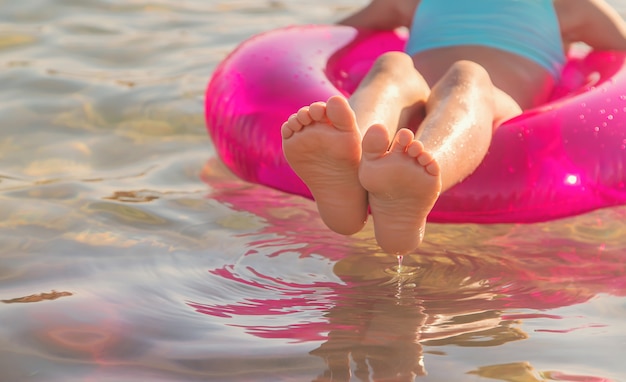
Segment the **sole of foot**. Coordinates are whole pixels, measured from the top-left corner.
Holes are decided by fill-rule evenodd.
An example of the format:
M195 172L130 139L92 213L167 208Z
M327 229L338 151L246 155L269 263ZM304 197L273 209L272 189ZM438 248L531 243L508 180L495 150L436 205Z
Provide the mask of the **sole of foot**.
M367 194L359 182L358 171L361 158L361 135L357 127L355 115L345 97L333 96L326 102L317 102L302 108L282 125L281 132L283 140L283 152L290 166L309 188L316 202L321 218L330 229L341 234L350 235L360 231L364 226L368 216L367 203Z
M426 219L441 191L440 167L431 154L425 151L422 143L415 139L414 133L407 129L399 130L391 143L386 128L380 124L370 127L363 138L362 147L362 159L359 171L359 178L362 185L368 192L368 198L377 242L386 253L404 255L416 249L423 239Z

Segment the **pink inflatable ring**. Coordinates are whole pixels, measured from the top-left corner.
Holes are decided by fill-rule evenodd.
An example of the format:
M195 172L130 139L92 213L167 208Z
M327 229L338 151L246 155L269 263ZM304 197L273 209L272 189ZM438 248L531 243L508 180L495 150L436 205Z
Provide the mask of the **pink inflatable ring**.
M463 182L442 194L429 217L429 221L491 223L544 221L626 203L626 54L609 52L593 52L570 56L562 74L562 80L549 102L506 122L496 131L489 153L477 170ZM350 27L330 26L306 26L281 29L258 35L243 43L216 68L206 92L206 123L218 155L233 172L244 180L269 186L290 193L311 197L307 188L288 166L282 154L280 126L294 112L303 106L337 94L350 95L378 55L386 51L403 49L407 36L398 32L358 31Z

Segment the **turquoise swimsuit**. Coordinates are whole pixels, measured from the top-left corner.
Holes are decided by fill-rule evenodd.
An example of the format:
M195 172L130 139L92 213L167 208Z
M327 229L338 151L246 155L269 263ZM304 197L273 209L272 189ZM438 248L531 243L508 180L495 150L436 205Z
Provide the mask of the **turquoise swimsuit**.
M492 47L517 54L536 62L547 69L555 78L559 77L565 58L557 17L551 0L422 0L418 6L414 17L409 40L405 49L408 54L413 55L419 52L436 48L463 45L476 45Z

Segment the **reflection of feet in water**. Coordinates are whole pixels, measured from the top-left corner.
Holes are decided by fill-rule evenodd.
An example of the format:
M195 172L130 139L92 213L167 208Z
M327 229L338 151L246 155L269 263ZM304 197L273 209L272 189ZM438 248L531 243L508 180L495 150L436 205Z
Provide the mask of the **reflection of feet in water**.
M404 266L410 271L406 274L398 273L390 275L393 269L397 269L394 259L390 256L384 259L371 255L356 254L343 258L335 264L334 271L342 280L350 280L349 293L336 292L341 296L327 314L330 329L327 341L310 353L325 360L328 369L314 381L350 381L350 375L364 381L384 380L395 381L413 381L416 376L425 375L428 358L424 359L424 345L434 352L437 348L452 345L468 347L477 346L498 346L504 343L527 338L526 334L518 328L516 321L503 321L497 303L489 293L480 272L468 276L468 272L473 270L448 261L426 260L419 256L412 255L406 256Z
M326 360L328 370L314 382L331 381L350 381L349 375L353 374L362 380L414 381L415 376L427 375L423 345L433 350L440 346L452 345L469 347L474 346L499 346L508 342L528 338L525 333L511 323L504 322L496 311L476 311L447 316L436 313L432 316L427 315L416 299L406 298L404 303L398 303L398 299L382 297L365 306L355 301L353 306L348 305L332 308L329 314L331 330L328 335L328 340L310 353ZM373 290L369 296L378 295ZM351 369L351 358L355 369Z
M314 381L349 381L352 374L360 381L402 381L413 382L416 376L425 375L422 346L419 341L420 329L426 319L419 305L407 305L394 303L395 298L379 300L374 299L371 305L361 306L357 303L347 310L333 308L329 313L331 327L338 328L330 331L327 341L310 353L325 359L328 369Z

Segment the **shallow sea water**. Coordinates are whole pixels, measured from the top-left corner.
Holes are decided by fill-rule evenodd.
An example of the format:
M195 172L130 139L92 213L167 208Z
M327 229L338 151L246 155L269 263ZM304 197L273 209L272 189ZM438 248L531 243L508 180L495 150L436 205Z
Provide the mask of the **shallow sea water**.
M396 259L378 252L370 227L351 239L338 236L325 229L310 201L238 180L220 165L204 127L203 92L214 67L236 44L261 31L290 24L331 22L365 2L353 0L289 1L145 0L0 0L0 264L0 381L408 381L626 381L626 207L611 208L553 222L527 225L429 225L425 244L398 269ZM626 0L612 1L625 15Z

